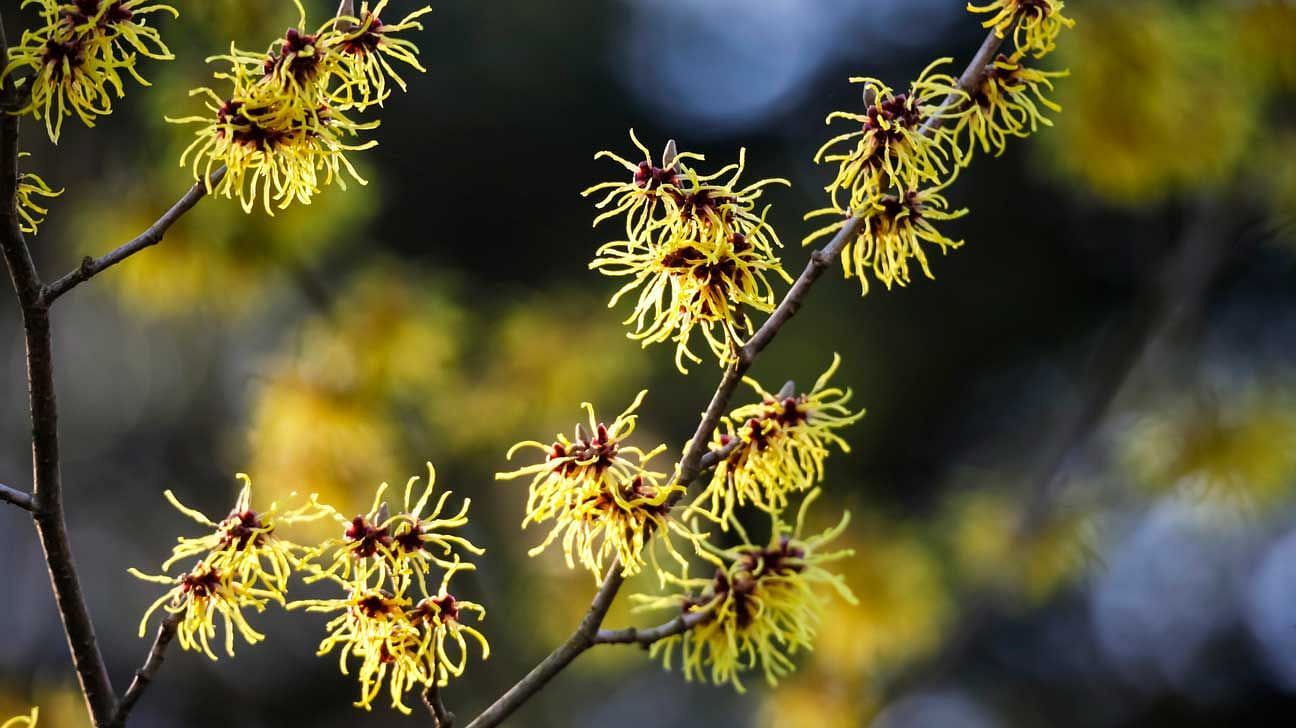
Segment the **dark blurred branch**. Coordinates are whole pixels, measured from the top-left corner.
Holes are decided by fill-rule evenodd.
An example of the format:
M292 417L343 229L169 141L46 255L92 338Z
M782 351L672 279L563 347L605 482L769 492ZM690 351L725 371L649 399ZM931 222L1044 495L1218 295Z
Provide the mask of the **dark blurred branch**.
M426 689L423 694L424 702L435 721L435 728L453 728L454 714L449 712L446 708L440 694L439 688L434 680Z
M24 492L0 484L0 501L5 502L20 508L31 511L33 507L31 496Z
M617 630L600 630L594 639L597 644L637 644L648 646L662 639L681 634L704 622L710 617L716 606L714 601L695 611L680 615L668 622L652 628L640 629L633 627Z
M54 594L81 687L91 717L96 727L108 726L116 710L116 699L77 576L65 523L59 457L58 416L53 374L52 345L48 299L21 231L17 207L19 117L10 113L0 113L0 207L4 208L0 226L0 244L21 309L25 335L30 414L32 426L33 468L32 513L44 552ZM0 107L12 108L14 93L12 78L6 80L0 92ZM0 68L8 66L8 45L0 21Z
M1158 274L1151 276L1125 320L1099 340L1098 347L1087 366L1085 379L1089 384L1077 405L1066 410L1063 417L1041 449L1042 454L1023 509L1014 527L1010 554L1027 554L1040 534L1053 523L1058 499L1066 483L1067 465L1072 455L1089 442L1135 374L1148 367L1156 346L1182 327L1203 305L1206 293L1227 260L1234 238L1228 220L1226 204L1199 204L1178 247L1168 254ZM943 677L964 658L979 634L990 624L1000 607L1001 594L992 588L964 597L965 609L941 649L934 657L902 673L886 692L894 698L919 684Z
M843 222L841 227L824 248L813 251L805 268L768 318L738 351L727 367L676 470L673 483L687 488L708 468L720 462L721 452L709 452L708 444L738 385L757 357L773 340L785 324L796 315L814 284L859 231L864 218L853 216ZM498 725L595 641L602 620L623 582L618 561L608 573L589 611L573 636L549 656L470 724L467 728L487 728ZM966 89L973 87L1002 41L992 30L960 77L960 86ZM673 507L683 495L677 492L669 502ZM952 94L942 105L953 103L957 96ZM931 125L923 125L924 133L930 133Z
M135 673L133 680L122 697L112 723L112 728L124 728L131 711L142 695L152 682L164 662L166 650L174 639L179 624L182 618L181 614L173 614L164 619L158 628L157 634L144 663Z
M51 303L78 285L135 254L161 242L170 227L207 195L207 188L216 184L225 176L226 168L221 165L208 180L195 183L178 201L140 235L99 258L85 257L77 269L54 281L45 290L46 303Z

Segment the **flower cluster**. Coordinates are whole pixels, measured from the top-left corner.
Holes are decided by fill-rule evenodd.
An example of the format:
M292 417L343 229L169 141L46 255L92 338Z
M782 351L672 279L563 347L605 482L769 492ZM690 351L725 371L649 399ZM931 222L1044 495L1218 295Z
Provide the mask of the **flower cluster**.
M162 40L157 29L149 25L147 16L161 11L178 17L176 8L153 0L24 0L22 6L35 5L41 19L39 27L24 31L20 42L10 49L9 65L3 71L3 77L17 76L17 84L26 101L18 112L44 120L49 139L58 143L65 117L73 114L87 126L93 127L96 119L112 112L112 98L124 96L124 77L129 76L143 85L149 85L136 68L139 56L167 61L174 57Z
M577 561L597 579L604 576L610 557L618 560L623 576L637 573L648 563L644 553L650 537L658 533L672 556L682 563L687 563L671 544L670 536L673 531L691 539L693 535L669 517L669 510L685 489L676 484L662 486L663 474L647 470L648 461L666 449L664 444L646 452L624 442L635 429L636 411L647 392L641 392L634 402L609 425L599 421L591 404L582 404L588 414L588 429L578 423L573 439L559 433L552 444L526 440L510 449L508 457L525 448L543 451L544 461L509 472L497 473L497 480L531 476L530 493L522 525L554 523L544 541L529 552L535 557L553 543L561 541L569 568L575 568ZM648 549L648 556L655 561L655 553Z
M1020 51L1010 57L1000 54L986 68L977 87L972 92L967 106L970 112L959 118L955 133L964 158L969 161L977 145L985 153L993 151L998 156L1005 150L1008 137L1025 137L1037 130L1039 126L1052 126L1052 121L1043 115L1042 108L1055 112L1062 109L1044 94L1052 89L1052 79L1068 75L1067 71L1045 71L1025 66Z
M766 179L740 188L738 181L745 167L745 152L740 152L739 161L710 174L701 174L691 163L704 160L700 154L676 151L672 142L658 165L632 132L631 139L645 157L637 163L608 152L599 153L624 166L631 179L594 185L583 193L607 192L596 207L605 210L594 223L624 215L625 238L601 245L589 267L608 276L630 278L608 303L611 308L630 292L638 292L634 309L624 323L635 326L629 337L647 344L675 341L677 368L685 372L684 359L701 362L688 345L695 329L700 329L708 345L722 365L727 363L752 327L744 309L771 312L776 301L771 278L792 282L773 250L782 245L766 218L769 209L756 206L767 185L789 183L781 179Z
M713 435L712 451L728 453L717 465L706 488L689 506L686 515L701 514L727 529L734 516L735 507L749 503L775 516L787 508L789 495L808 490L823 480L823 467L832 444L844 452L850 452L849 445L835 432L863 418L864 411L852 412L847 406L851 397L851 391L828 386L828 382L841 363L836 355L832 364L816 382L809 393L793 394L791 390L772 394L750 377L743 380L760 395L761 402L739 407L722 419L721 426Z
M385 503L386 483L379 487L369 511L349 519L335 510L331 511L343 533L312 550L307 556L308 582L328 580L343 591L335 598L294 601L288 608L324 613L339 613L326 624L327 635L317 651L322 656L338 650L340 671L347 675L351 661L358 662L356 674L362 690L356 706L370 709L385 685L394 707L408 714L403 696L413 689L445 684L465 671L469 651L467 637L479 643L483 660L489 656L489 644L478 630L462 621L466 613L474 613L478 621L485 617L484 606L455 597L449 590L453 575L476 568L463 560L462 552L478 556L485 552L452 531L467 525L470 501L466 498L456 513L445 512L450 491L441 493L434 501L435 471L429 462L427 484L415 498L416 477L407 480L400 511L388 516L389 504ZM434 569L440 570L440 581L430 581Z
M39 712L39 708L33 708L28 716L16 716L0 724L0 728L36 728Z
M270 603L313 612L342 612L327 624L328 635L319 647L321 656L340 648L340 668L345 675L352 660L359 661L360 707L368 708L386 685L395 707L408 712L402 697L414 688L446 683L466 669L469 637L479 643L484 658L490 651L483 634L461 621L468 612L484 618L484 607L458 598L449 591L452 576L473 567L460 554L480 555L484 551L453 531L467 525L468 500L455 513L446 512L449 491L434 497L435 472L430 464L427 485L416 495L417 476L407 482L400 511L390 516L383 498L388 486L380 485L370 511L349 519L312 495L303 506L283 511L276 503L261 512L251 508L251 484L247 478L230 514L218 522L184 505L168 490L165 496L179 511L211 530L206 536L180 538L161 570L167 572L180 561L194 560L193 564L177 575L148 575L132 569L134 576L171 587L146 612L139 628L143 637L151 616L160 609L168 613L181 647L217 658L212 646L222 625L225 651L233 657L236 635L251 645L265 639L247 620L246 611L262 612ZM341 535L308 547L283 538L282 527L329 518L337 522ZM296 572L309 583L326 580L340 587L342 595L336 598L287 601L290 577Z
M1003 38L1012 30L1014 44L1020 53L1027 53L1038 59L1055 50L1057 38L1062 29L1074 26L1075 20L1063 16L1064 0L993 0L984 6L966 5L969 12L992 14L982 24L983 28L992 29L998 37Z
M39 226L44 220L48 210L37 198L51 198L60 196L64 190L55 191L39 176L32 173L24 172L19 174L16 192L17 209L20 220L19 228L23 233L35 234ZM19 158L30 156L26 153L20 153Z
M231 88L223 94L206 87L191 92L207 98L208 115L169 119L176 123L200 125L194 140L181 156L180 165L192 167L194 178L207 184L207 191L238 199L248 213L259 201L269 214L295 203L309 204L320 189L335 182L345 190L347 176L362 184L366 183L345 154L370 148L378 142L357 140L361 133L378 127L379 121L361 122L350 115L383 103L390 93L388 79L404 90L405 83L391 63L396 61L421 71L415 45L398 34L423 28L417 19L431 10L425 6L397 22L385 22L380 16L388 1L381 0L371 9L366 1L356 17L339 16L311 31L306 29L305 10L297 0L300 22L262 53L245 52L231 45L230 53L208 59L229 65L229 69L212 74Z
M709 679L715 684L732 684L740 693L745 691L740 674L760 668L770 686L795 668L792 658L798 651L811 648L823 606L823 588L827 586L853 605L855 598L840 576L829 571L825 566L854 554L850 549L829 550L825 548L844 531L850 519L847 512L837 525L815 536L802 537L806 511L821 491L814 490L804 499L794 528L775 516L767 545L754 545L742 530L743 544L723 550L706 543L701 554L716 570L711 578L670 577L668 581L679 591L665 596L635 595L641 609L671 609L683 615L701 612L705 614L692 630L654 642L650 651L669 669L677 650L686 680Z
M1023 60L1028 54L1038 59L1052 50L1060 29L1073 23L1062 15L1062 0L997 0L985 7L968 6L969 11L996 13L983 24L1002 38L1012 30L1015 48L1011 55L998 55L976 78L960 80L937 70L950 59L940 59L927 66L906 91L898 92L875 78L851 78L864 86L864 109L859 112L833 112L827 120L858 124L858 128L832 138L818 151L816 162L837 165L836 177L827 187L832 206L809 213L806 218L827 217L832 222L803 239L805 245L827 236L847 235L840 254L846 277L858 276L863 294L869 291L868 275L889 287L908 283L910 264L916 262L926 277L932 278L926 248L931 245L944 252L962 245L940 232L934 224L963 216L967 210L952 210L941 192L953 182L959 169L970 163L975 147L1001 154L1009 137L1024 137L1051 123L1042 110L1061 110L1045 96L1052 88L1052 79L1067 74L1027 68Z
M236 633L251 645L264 639L248 622L243 613L246 608L261 612L270 601L284 605L290 574L301 565L305 548L282 537L280 527L323 518L329 511L313 500L296 509L281 510L278 503L272 503L268 509L258 512L251 507L251 480L244 475L239 476L245 483L228 516L218 522L181 503L170 490L164 492L167 499L182 513L212 531L197 538L181 537L160 569L165 573L152 576L131 568L130 573L147 581L169 585L170 589L153 603L143 616L139 629L141 638L145 635L150 617L160 608L176 619L178 641L184 649L204 652L210 659L217 659L210 642L216 637L218 617L224 628L224 649L232 658ZM178 575L167 574L177 563L192 559L197 561Z

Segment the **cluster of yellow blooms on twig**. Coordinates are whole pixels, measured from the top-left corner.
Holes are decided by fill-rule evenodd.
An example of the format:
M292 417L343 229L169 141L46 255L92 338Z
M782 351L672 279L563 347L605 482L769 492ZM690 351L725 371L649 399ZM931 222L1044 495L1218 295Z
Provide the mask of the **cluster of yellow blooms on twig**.
M708 444L712 470L701 492L675 514L691 483L648 470L647 461L667 448L663 443L647 451L626 445L643 394L609 426L599 421L588 404L589 424L550 443L524 442L513 448L540 450L541 460L497 478L531 477L524 525L545 523L552 529L533 555L560 541L569 566L581 565L599 578L613 555L624 577L652 564L669 595L635 595L643 609L667 608L697 618L690 628L654 642L651 650L669 665L678 651L685 675L743 687L740 674L759 667L771 685L794 668L792 655L811 646L826 587L853 601L849 588L826 567L852 552L826 548L845 528L850 516L819 536L803 534L807 508L818 494L831 447L850 451L838 431L863 416L849 408L850 392L828 384L840 361L837 357L808 393L771 392L749 378L761 401L734 409L721 419ZM938 71L949 59L935 61L903 92L872 78L851 79L864 86L864 110L833 113L827 121L845 120L858 126L822 146L816 160L838 166L827 207L806 216L834 216L833 223L806 238L805 244L852 226L842 249L843 269L868 291L867 274L889 286L908 282L911 260L931 276L923 244L958 247L934 225L966 213L950 210L942 193L977 151L1002 153L1008 138L1025 136L1049 122L1040 109L1059 110L1044 95L1056 73L1026 67L1052 50L1061 28L1071 25L1060 0L997 0L971 11L993 14L984 24L1000 38L1012 33L1014 51L996 56L970 83ZM754 330L748 311L771 312L778 300L773 281L791 282L775 252L780 242L759 202L765 188L784 179L738 183L747 159L709 173L699 169L702 155L679 151L671 141L658 162L631 131L641 161L601 152L627 170L630 179L594 185L585 194L602 193L594 225L620 217L625 237L602 244L589 267L628 281L612 296L609 307L632 295L636 304L625 322L642 345L673 341L677 368L702 361L690 348L691 335L699 329L720 366L735 366ZM737 510L750 505L772 518L771 537L762 545L748 537ZM673 537L682 536L713 575L694 578ZM655 535L680 569L661 568L650 543ZM703 525L737 534L737 545L718 546ZM794 496L805 493L793 527L782 518Z
M485 552L454 532L468 523L468 499L453 513L446 511L449 491L434 498L435 473L430 463L427 484L418 492L416 476L408 481L397 512L384 500L388 485L380 485L368 512L349 518L313 497L297 508L282 511L276 502L261 512L251 507L251 485L247 478L233 509L219 522L181 504L169 490L165 495L177 509L212 531L198 538L180 538L161 570L168 573L179 562L194 560L179 574L148 575L132 569L134 576L172 587L147 610L139 627L143 637L152 614L160 609L170 614L180 646L217 658L210 644L222 626L225 653L233 657L236 635L253 645L265 638L247 620L246 611L262 612L268 604L336 615L326 624L327 635L318 649L321 656L337 650L340 670L346 675L353 663L362 691L356 706L369 708L385 687L394 706L408 714L403 698L409 691L447 684L450 677L463 674L469 654L468 637L479 643L483 659L490 654L484 635L462 620L471 613L480 621L486 613L481 605L458 598L448 590L455 574L476 568L462 557ZM309 546L289 541L282 530L295 524L323 519L337 521L337 537ZM323 581L339 589L339 597L287 601L291 575L299 574L307 584Z
M823 533L806 534L807 509L818 498L830 450L850 451L839 431L864 416L849 407L851 392L829 384L841 361L837 357L808 391L770 390L747 378L758 399L722 416L707 445L702 490L690 499L686 478L651 469L665 443L646 450L629 443L645 393L608 424L586 403L588 421L549 442L525 441L508 452L537 451L537 461L496 477L530 479L524 522L550 529L532 555L559 543L568 564L602 578L610 567L627 577L652 567L667 593L635 596L641 608L695 616L689 628L662 637L651 650L669 666L678 652L685 676L743 687L742 674L759 669L771 685L794 668L794 655L811 647L826 595L855 599L831 564L852 552L830 546L850 522L848 513ZM237 637L252 645L264 639L247 617L272 605L332 615L318 654L337 654L343 674L354 670L361 688L357 705L367 708L384 692L404 712L408 692L440 686L464 672L472 639L488 657L486 638L463 619L484 617L484 607L451 594L450 582L484 551L454 532L468 524L468 503L447 512L448 492L435 497L431 464L423 490L410 478L399 505L386 502L384 483L367 512L350 518L312 496L293 508L253 508L248 480L228 516L213 520L166 494L176 508L209 530L202 537L181 537L158 575L131 573L169 588L144 614L140 636L159 609L182 647L216 659L215 641L232 657ZM997 0L968 10L989 15L983 25L1012 42L1012 53L997 55L971 82L940 71L949 59L936 60L903 91L863 77L863 109L828 116L856 127L827 141L815 159L836 166L827 207L807 215L834 219L803 242L850 230L841 257L846 276L905 285L912 261L931 277L924 246L958 248L935 224L967 213L951 209L942 193L977 151L1001 153L1009 140L1050 124L1042 110L1059 110L1045 95L1058 73L1027 67L1053 50L1066 19L1061 0ZM792 283L775 251L782 246L760 198L780 178L740 184L746 160L705 172L703 156L668 145L659 161L630 133L642 161L600 152L625 168L630 179L594 185L584 194L603 193L595 224L622 217L624 237L601 245L589 267L628 281L611 298L634 297L630 336L644 344L674 342L676 367L702 362L689 343L698 330L721 366L736 365L755 330L749 312L772 312L777 304L776 281ZM397 34L418 28L425 7L392 24L379 18L388 0L307 31L301 3L299 24L262 54L231 49L211 59L229 65L214 77L231 87L225 94L204 88L210 114L173 120L201 125L181 160L210 191L240 199L245 209L309 203L322 186L358 175L344 153L373 146L353 139L378 124L351 119L389 97L389 81L404 89L393 60L420 70L416 45ZM146 16L175 9L146 0L24 0L38 6L42 22L14 48L5 75L17 75L24 112L41 119L55 142L69 113L88 125L111 110L109 90L121 96L123 72L145 84L135 67L137 55L163 60L172 57ZM22 175L18 191L24 229L34 230L46 212L35 199L57 194L36 175ZM292 525L335 520L338 535L322 543L298 544L286 536ZM337 589L332 598L287 599L292 576ZM750 505L771 519L768 539L751 539L739 511ZM0 727L33 725L36 711ZM697 560L709 571L704 577L690 573ZM658 560L657 543L671 559Z
M208 115L168 119L176 123L201 125L180 160L210 192L238 198L247 212L259 202L269 214L295 203L309 204L320 189L335 182L344 189L347 176L364 183L345 153L371 148L378 142L358 140L361 133L378 127L379 121L358 121L351 116L381 105L390 96L391 86L406 87L394 64L403 64L420 71L417 45L399 35L422 27L417 18L431 11L424 6L395 23L381 19L389 0L379 0L372 8L365 1L355 16L339 15L311 31L300 0L295 0L300 21L261 53L241 50L231 44L229 53L207 59L228 65L212 76L230 87L223 94L205 86L191 92L207 98ZM124 95L123 73L147 85L135 66L139 56L165 61L174 57L147 16L161 12L180 15L173 6L147 0L24 0L23 6L37 4L41 23L12 48L5 76L14 76L26 103L16 112L44 120L51 140L58 142L65 118L75 116L91 127L97 117L111 113L111 97ZM51 195L49 188L33 176L20 194L25 231L34 232L45 211L31 201L34 195Z

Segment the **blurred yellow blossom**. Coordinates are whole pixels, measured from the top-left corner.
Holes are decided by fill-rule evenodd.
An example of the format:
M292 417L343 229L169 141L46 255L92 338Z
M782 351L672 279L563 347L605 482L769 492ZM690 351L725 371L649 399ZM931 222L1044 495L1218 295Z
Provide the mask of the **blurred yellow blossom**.
M1085 69L1058 90L1056 101L1068 110L1043 139L1060 173L1080 182L1110 202L1127 206L1149 204L1174 194L1208 190L1228 182L1242 160L1251 158L1264 97L1256 89L1255 76L1233 61L1227 39L1238 30L1228 20L1206 11L1160 0L1141 2L1096 2L1087 6L1085 20L1057 51L1062 65Z
M1006 591L1018 594L1032 605L1039 604L1080 573L1086 563L1088 554L1084 536L1085 514L1078 512L1055 514L1041 525L1027 529L1022 522L1023 499L983 488L953 497L946 507L944 531L948 536L958 570L957 577L973 587L990 587L1002 593Z
M1203 495L1247 506L1266 506L1290 498L1296 471L1296 399L1289 387L1281 383L1263 382L1244 385L1240 390L1223 393L1197 393L1185 399L1156 404L1136 414L1120 435L1120 457L1140 484L1156 491L1185 487Z

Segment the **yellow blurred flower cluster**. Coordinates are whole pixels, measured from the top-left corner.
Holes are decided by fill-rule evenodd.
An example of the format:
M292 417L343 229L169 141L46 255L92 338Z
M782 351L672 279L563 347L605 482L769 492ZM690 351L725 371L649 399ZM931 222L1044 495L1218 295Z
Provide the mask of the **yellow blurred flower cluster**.
M1283 170L1272 161L1283 158L1292 130L1289 117L1280 110L1296 83L1289 41L1296 30L1296 6L1279 0L1187 4L1161 0L1132 3L1109 0L1089 4L1072 43L1062 45L1061 56L1085 72L1061 88L1058 99L1070 110L1049 138L1049 162L1063 177L1081 183L1108 202L1126 206L1146 205L1176 196L1189 196L1241 183L1248 187L1248 201L1276 201L1275 213L1290 214L1290 198L1282 198Z
M1248 508L1267 508L1291 498L1296 480L1296 399L1288 383L1265 381L1242 385L1238 390L1221 392L1198 391L1166 402L1157 402L1135 412L1120 432L1117 456L1138 484L1156 493L1183 488L1198 495Z

